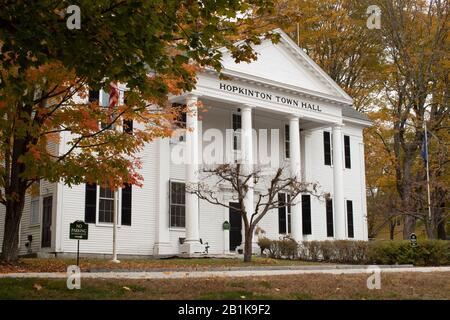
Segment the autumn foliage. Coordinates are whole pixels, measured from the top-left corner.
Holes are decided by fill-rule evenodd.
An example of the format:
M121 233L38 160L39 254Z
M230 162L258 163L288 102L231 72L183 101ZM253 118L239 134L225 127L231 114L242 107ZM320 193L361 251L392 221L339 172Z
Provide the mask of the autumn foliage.
M36 2L18 2L2 4L0 15L0 160L0 201L6 208L2 260L10 261L17 258L18 232L26 193L34 182L44 179L53 182L61 181L69 185L87 182L94 182L116 188L128 183L139 185L143 183L139 170L140 166L139 153L147 143L157 138L171 136L180 109L172 108L168 101L169 95L179 95L195 88L197 72L203 68L211 68L220 72L222 51L224 47L230 51L237 62L254 60L252 45L261 41L258 33L244 25L271 14L273 7L270 0L233 1L78 1L81 12L81 29L69 30L66 25L66 8L69 3L43 0ZM115 108L108 108L88 98L89 90L108 90L111 81L121 84L127 98ZM133 133L123 130L123 125L133 120ZM235 34L240 34L241 43L235 44ZM273 34L265 33L265 37L274 38ZM247 12L242 16L237 16L237 12Z

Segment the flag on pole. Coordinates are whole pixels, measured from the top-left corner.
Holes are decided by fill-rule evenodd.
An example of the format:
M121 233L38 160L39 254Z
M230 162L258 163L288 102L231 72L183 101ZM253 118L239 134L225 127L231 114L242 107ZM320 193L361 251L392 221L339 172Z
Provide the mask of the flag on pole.
M426 129L423 136L422 143L421 156L423 160L425 165L427 164L428 160L428 133Z
M109 99L109 106L108 104L109 118L110 122L114 121L113 120L113 115L115 107L118 105L119 97L119 91L118 87L117 82L113 81L110 82Z

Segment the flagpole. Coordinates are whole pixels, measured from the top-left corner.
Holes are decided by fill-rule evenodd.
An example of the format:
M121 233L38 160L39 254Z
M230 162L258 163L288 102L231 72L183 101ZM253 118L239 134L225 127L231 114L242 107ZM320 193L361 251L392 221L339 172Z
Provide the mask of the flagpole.
M114 190L113 205L113 247L112 258L111 262L116 263L121 263L117 258L117 231L118 209L118 192ZM119 102L119 93L117 83L118 82L112 81L110 83L109 102L108 100L109 105L108 108L110 125L112 125L113 114L115 108ZM114 128L111 129L115 130Z
M117 193L118 192L114 191L113 214L113 256L111 262L116 263L120 263L120 262L117 258L117 210L117 196L116 198Z
M430 222L432 218L431 211L431 204L430 185L429 165L428 146L428 137L427 126L426 121L424 121L425 141L425 146L426 166L427 186L428 207L428 218Z

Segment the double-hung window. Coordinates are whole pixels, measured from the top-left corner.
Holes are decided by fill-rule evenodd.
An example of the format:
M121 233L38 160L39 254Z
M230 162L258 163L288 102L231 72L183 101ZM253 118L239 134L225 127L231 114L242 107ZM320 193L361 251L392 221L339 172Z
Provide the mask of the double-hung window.
M99 194L99 217L98 221L101 223L113 223L114 209L114 204L115 198L114 191L107 187L100 187Z
M30 225L36 225L40 224L39 204L39 197L38 197L31 199L31 210L30 221Z
M131 226L132 220L132 186L126 183L117 193L107 187L102 187L96 184L86 184L85 189L85 223L102 223L104 224L113 223L114 212L117 210L117 216L122 218L116 222L122 225ZM121 195L120 200L120 206L118 201L119 195ZM118 208L114 208L116 204Z
M185 200L186 200L185 196L186 192L185 187L185 183L180 182L170 181L170 227L177 228L185 228Z

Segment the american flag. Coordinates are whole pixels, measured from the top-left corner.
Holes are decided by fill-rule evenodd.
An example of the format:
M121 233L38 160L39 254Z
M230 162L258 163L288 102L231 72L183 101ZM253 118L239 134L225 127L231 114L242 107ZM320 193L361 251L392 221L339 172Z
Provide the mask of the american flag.
M109 101L109 105L108 109L109 113L109 119L111 123L113 119L113 115L115 107L118 105L119 97L119 91L118 86L116 81L111 81L110 84Z

